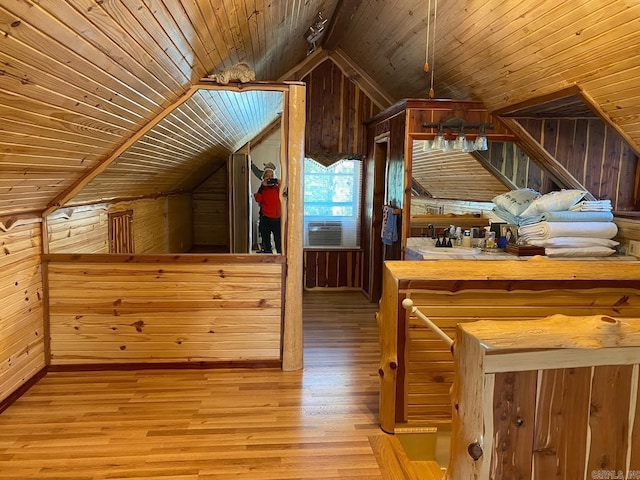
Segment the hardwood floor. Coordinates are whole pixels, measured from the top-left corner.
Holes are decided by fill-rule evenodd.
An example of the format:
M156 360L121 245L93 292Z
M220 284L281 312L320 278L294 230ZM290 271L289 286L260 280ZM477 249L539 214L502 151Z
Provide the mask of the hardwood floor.
M305 370L299 372L235 369L213 370L169 370L50 373L0 416L0 479L60 479L71 480L124 478L128 479L199 480L231 479L256 480L285 479L401 479L406 477L379 467L372 447L384 433L378 428L378 340L374 315L378 305L368 303L360 293L334 293L310 292L304 298Z

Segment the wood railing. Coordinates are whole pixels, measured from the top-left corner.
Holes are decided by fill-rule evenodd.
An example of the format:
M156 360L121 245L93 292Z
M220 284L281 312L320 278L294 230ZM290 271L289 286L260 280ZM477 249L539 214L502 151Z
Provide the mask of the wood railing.
M574 317L557 315L541 320L519 321L484 321L458 325L454 350L455 378L452 391L453 413L451 455L446 478L453 480L473 478L479 480L528 479L532 480L563 479L640 478L640 319L617 319L606 316Z
M453 360L449 346L414 314L410 314L401 305L407 297L446 335L455 338L456 325L481 320L507 321L518 320L534 320L558 313L568 315L607 315L619 318L640 318L640 263L620 261L558 261L534 258L530 260L496 261L477 261L455 260L384 262L383 291L378 318L381 350L380 365L380 423L383 430L393 432L397 424L423 426L450 424L452 411L449 393L454 375Z

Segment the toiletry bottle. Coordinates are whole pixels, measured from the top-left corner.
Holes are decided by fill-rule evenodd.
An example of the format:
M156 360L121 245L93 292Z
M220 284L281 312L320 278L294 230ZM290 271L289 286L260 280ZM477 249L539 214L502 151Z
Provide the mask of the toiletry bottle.
M455 231L455 245L457 246L461 246L462 242L462 232L461 227L457 227Z
M462 247L470 248L471 246L471 231L469 230L465 230L462 239Z
M495 232L491 232L490 230L491 226L485 226L485 244L486 248L490 249L491 248L495 248Z

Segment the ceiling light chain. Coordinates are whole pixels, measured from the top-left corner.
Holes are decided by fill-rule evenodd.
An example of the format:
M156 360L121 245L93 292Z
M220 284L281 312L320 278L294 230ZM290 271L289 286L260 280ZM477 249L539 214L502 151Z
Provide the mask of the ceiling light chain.
M431 77L429 94L429 98L435 98L434 82L435 64L435 50L436 34L437 18L437 14L438 0L434 0L434 7L433 30L433 39L431 47L432 55L432 59L430 69L431 73Z

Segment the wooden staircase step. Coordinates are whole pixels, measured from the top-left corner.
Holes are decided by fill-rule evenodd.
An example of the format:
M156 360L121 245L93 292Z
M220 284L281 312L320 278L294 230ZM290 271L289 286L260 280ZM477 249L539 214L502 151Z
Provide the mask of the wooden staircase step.
M437 462L433 461L411 461L406 454L402 445L396 436L387 434L380 434L382 435L369 436L369 441L379 466L383 480L441 480L444 474Z

